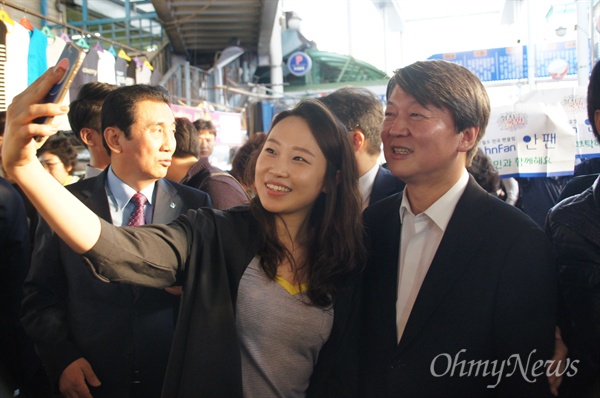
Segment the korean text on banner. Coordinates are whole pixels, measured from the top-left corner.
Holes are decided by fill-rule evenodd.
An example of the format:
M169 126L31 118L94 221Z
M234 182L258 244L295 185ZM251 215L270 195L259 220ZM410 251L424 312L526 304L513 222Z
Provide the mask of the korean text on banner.
M578 87L576 88L565 88L540 90L532 92L521 102L559 102L563 107L567 115L570 124L576 134L576 148L575 157L582 159L596 157L600 157L600 146L593 133L587 113L587 87Z
M536 177L573 175L575 157L575 132L569 123L569 119L560 103L524 103L520 102L511 106L497 107L492 110L486 133L479 146L491 159L502 177Z

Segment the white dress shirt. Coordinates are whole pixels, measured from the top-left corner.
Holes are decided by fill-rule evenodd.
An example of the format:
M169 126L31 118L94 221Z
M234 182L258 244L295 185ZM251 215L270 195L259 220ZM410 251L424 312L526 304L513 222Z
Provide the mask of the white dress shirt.
M373 167L359 178L358 185L362 200L362 210L369 206L370 198L376 176L380 166L376 163Z
M462 176L447 192L422 213L415 215L412 211L407 196L407 190L404 191L399 213L401 224L401 235L399 259L398 290L396 306L397 340L399 342L404 331L416 299L455 208L467 185L469 176L465 169Z
M135 205L129 200L137 192L121 180L115 174L110 166L107 174L106 189L112 221L112 224L116 226L127 226L129 218L135 207ZM146 224L152 223L153 205L153 195L155 182L140 191L148 200L144 209L144 213Z

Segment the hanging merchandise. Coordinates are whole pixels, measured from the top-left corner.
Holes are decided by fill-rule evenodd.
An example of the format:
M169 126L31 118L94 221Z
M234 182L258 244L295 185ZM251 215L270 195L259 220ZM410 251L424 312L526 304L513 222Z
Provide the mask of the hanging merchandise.
M28 57L28 85L31 84L47 70L48 66L47 59L47 54L48 40L45 34L37 28L33 28L29 33L30 39ZM20 22L22 25L23 19Z
M97 51L98 57L98 81L101 82L115 85L116 83L115 64L116 60L114 55L108 50L102 51Z
M66 43L71 42L72 42L72 40L69 35L65 32L63 32L60 36L60 38L64 40Z
M121 52L126 55L123 50L120 50L117 57L116 56L115 67L116 85L121 86L126 86L127 67L128 65L126 60L121 56Z
M82 36L81 39L80 37L76 43L77 45L85 50L89 50L90 48L90 47L85 38L85 37Z
M45 34L47 38L52 39L56 38L55 34L52 31L48 26L44 26L41 31Z
M118 53L118 57L119 57L127 61L127 62L131 62L132 61L131 57L129 57L123 49L120 49Z
M6 39L7 29L5 23L0 23L0 111L6 111L7 107L6 99L5 80L6 76L5 71L7 58L6 55Z
M28 62L28 57L30 38L28 30L20 24L13 21L4 10L0 10L0 17L3 21L7 31L5 36L6 44L6 59L4 72L5 76L4 82L5 84L4 100L7 106L12 102L13 98L21 92L24 91L28 84L28 68L24 67ZM1 17L2 13L4 13L5 17Z
M152 71L148 68L147 64L149 64L148 60L142 63L137 56L136 58L139 62L140 63L136 62L137 65L136 70L135 79L138 85L139 84L151 84L151 77Z
M98 81L98 68L99 60L98 51L92 50L88 51L80 68L78 72L74 78L69 91L70 96L71 100L76 98L82 86L88 83Z
M0 12L0 21L10 25L14 25L15 23L10 17L7 12L3 9L1 9Z
M26 17L22 17L20 21L19 22L22 26L26 28L27 30L32 31L34 30L34 27L32 26L30 22Z
M47 44L48 42L47 49L47 68L55 65L63 50L67 42L64 40L63 35L57 36L52 34L52 37L47 35Z
M132 61L128 63L126 73L126 85L132 85L136 84L136 62L130 59Z

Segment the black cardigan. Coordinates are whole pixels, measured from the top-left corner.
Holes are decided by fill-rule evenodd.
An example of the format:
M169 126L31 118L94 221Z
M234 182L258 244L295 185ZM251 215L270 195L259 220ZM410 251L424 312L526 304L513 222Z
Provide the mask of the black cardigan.
M260 246L261 240L257 223L246 205L224 211L201 209L189 212L168 225L151 225L134 228L119 228L103 221L101 236L95 247L84 255L100 279L132 283L161 288L182 282L184 291L163 391L163 397L242 397L241 361L236 331L235 315L238 286L243 273ZM353 274L338 284L334 312L334 324L329 340L322 348L306 396L354 396L356 392L356 345L359 303L358 274Z

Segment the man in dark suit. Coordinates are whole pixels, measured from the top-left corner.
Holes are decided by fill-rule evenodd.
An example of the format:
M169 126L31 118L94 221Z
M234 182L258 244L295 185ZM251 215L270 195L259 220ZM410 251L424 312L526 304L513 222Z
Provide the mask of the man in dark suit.
M370 244L369 261L364 277L361 390L362 396L382 397L445 396L543 396L550 394L546 369L554 348L556 279L549 243L542 230L526 215L485 192L466 171L474 155L489 119L490 105L485 89L476 76L461 66L443 61L424 61L399 69L389 82L382 134L385 156L392 173L406 183L404 191L370 206L364 214Z
M82 259L54 234L45 222L38 228L31 269L25 284L25 297L23 303L23 323L50 375L64 396L125 397L160 397L178 309L179 297L165 290L131 286L119 283L110 283L96 278L82 263ZM168 223L187 210L210 205L210 198L203 192L164 179L175 148L175 124L166 90L159 87L137 85L118 88L106 98L102 111L103 143L111 157L111 166L103 171L100 175L69 186L69 190L98 215L116 225L139 225L143 223ZM146 203L135 206L135 198L143 194Z
M363 209L372 204L384 198L402 191L404 183L385 168L379 165L379 159L381 152L381 139L380 130L383 119L383 108L381 100L371 91L365 88L351 87L346 87L337 90L320 99L346 127L352 137L359 174L359 187L363 203Z

